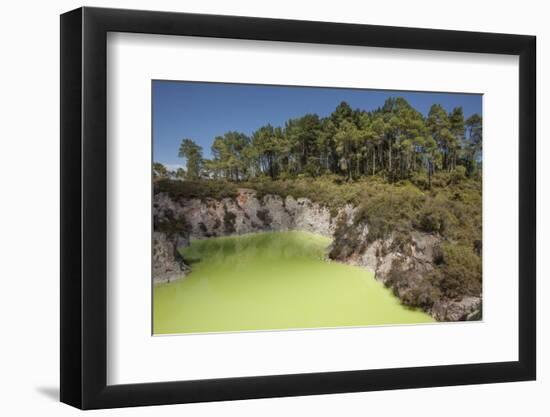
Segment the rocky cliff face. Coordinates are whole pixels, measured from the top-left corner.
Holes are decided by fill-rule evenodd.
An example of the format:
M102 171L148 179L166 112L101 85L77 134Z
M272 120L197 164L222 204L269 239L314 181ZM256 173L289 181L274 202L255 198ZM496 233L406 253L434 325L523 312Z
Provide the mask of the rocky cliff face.
M241 188L235 198L213 199L172 199L167 193L159 193L154 196L153 211L155 230L153 245L153 273L155 282L166 282L185 275L189 269L183 262L176 249L187 246L190 240L263 231L277 231L300 230L323 235L334 239L329 256L335 260L364 267L370 270L406 304L422 307L438 320L451 321L481 318L481 299L477 297L465 297L461 300L443 300L437 297L435 286L427 278L437 262L437 248L441 242L437 236L416 232L409 239L403 240L394 235L382 240L368 241L368 224L354 224L356 209L349 204L332 213L328 208L304 198L294 199L291 195L284 198L274 195L266 195L260 198L255 191Z
M284 198L274 195L269 195L259 198L254 190L240 189L236 198L225 198L220 200L210 199L181 199L177 201L172 200L166 193L155 194L153 206L154 216L156 224L174 224L184 219L185 224L180 227L179 233L187 235L191 239L199 239L211 237L250 233L261 231L277 231L300 230L320 234L332 238L338 220L343 214L352 215L354 208L348 205L332 215L329 209L304 198L295 199L290 196Z
M480 297L467 296L459 300L451 300L440 297L437 286L430 278L438 261L438 249L442 239L434 235L417 232L412 233L409 239L403 241L397 238L395 234L386 239L378 239L372 242L368 242L368 226L348 224L343 233L337 237L333 243L330 256L337 260L351 264L364 267L375 273L376 278L392 289L394 293L406 305L422 308L439 321L480 320L481 316L482 301ZM346 241L354 242L354 245L346 245ZM348 233L354 233L353 237L349 238Z
M156 284L170 282L184 277L189 273L190 269L185 263L183 259L176 249L185 245L184 241L179 237L163 233L153 232L153 252L152 256L153 264L153 282Z

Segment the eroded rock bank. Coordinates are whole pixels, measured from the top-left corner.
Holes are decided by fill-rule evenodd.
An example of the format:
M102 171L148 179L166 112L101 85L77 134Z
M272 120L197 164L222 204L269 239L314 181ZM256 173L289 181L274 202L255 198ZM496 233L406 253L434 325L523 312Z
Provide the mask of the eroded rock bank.
M153 281L155 284L160 283L167 283L185 277L190 271L190 267L186 265L182 257L177 250L178 247L183 247L188 244L188 240L173 234L153 232L153 251L152 255L153 263Z
M182 199L174 200L166 193L159 193L155 195L153 205L153 212L156 230L169 231L195 239L241 234L263 231L277 231L300 230L332 237L339 219L344 213L352 218L354 209L349 205L333 213L327 208L304 198L294 199L291 195L285 198L275 195L265 195L259 199L255 191L241 188L235 198L225 198L218 200L210 198L200 199Z
M406 305L413 307L420 307L430 314L439 321L481 320L482 301L480 296L466 296L450 299L441 296L435 277L440 255L441 238L435 235L418 232L414 232L406 240L394 232L389 238L369 241L368 228L366 224L357 225L352 222L337 229L329 256L333 259L343 262L367 268L374 273L376 278L392 289L393 293Z
M319 234L334 239L328 256L334 260L367 268L375 273L376 278L392 289L405 305L422 308L440 321L477 320L481 318L481 298L477 296L466 296L449 299L441 296L438 292L437 284L432 277L437 267L441 240L437 235L415 232L406 238L395 233L384 239L370 239L368 223L356 221L356 209L350 204L335 211L305 198L281 197L277 195L266 195L261 197L252 189L239 189L235 198L214 199L210 198L173 198L167 193L158 193L154 196L153 213L155 230L153 242L153 274L155 282L164 282L183 277L190 271L176 249L187 246L191 240L264 231L280 231L299 230Z

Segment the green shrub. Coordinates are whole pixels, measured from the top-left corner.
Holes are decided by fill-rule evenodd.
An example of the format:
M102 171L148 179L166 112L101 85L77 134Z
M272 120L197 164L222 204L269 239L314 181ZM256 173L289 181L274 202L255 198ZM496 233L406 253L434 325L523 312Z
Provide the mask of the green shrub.
M416 225L419 230L429 233L438 233L442 235L448 230L457 225L457 221L449 207L445 199L437 198L429 200L422 208L419 212Z
M428 175L425 173L414 173L411 177L410 179L411 183L423 190L427 190L429 187L429 182Z
M238 188L235 183L217 180L188 180L182 181L176 180L162 179L154 182L154 194L163 192L168 194L172 198L176 200L182 198L197 198L201 199L212 198L217 199L228 198L232 198L236 197Z
M389 237L392 232L409 233L412 229L413 223L419 210L422 206L425 200L424 194L417 188L411 185L397 186L386 185L380 188L377 192L373 192L363 200L359 206L355 219L356 224L366 222L369 228L368 239L369 242L379 239L383 239Z
M343 206L347 203L357 204L360 200L365 190L369 188L373 180L368 180L352 182L342 182L340 177L332 175L313 177L304 176L292 179L282 179L272 180L267 178L263 179L256 179L249 181L240 183L241 187L254 189L260 199L267 194L280 195L284 200L287 196L291 196L296 199L301 198L307 198L331 209L337 209Z
M451 172L450 179L450 183L455 184L455 185L460 183L466 179L466 169L463 165L459 165Z
M481 258L474 253L472 248L462 245L446 243L442 245L443 258L443 262L441 266L441 275L438 287L439 287L445 297L452 299L459 298L465 295L470 295L477 296L481 294L482 272L482 265Z
M446 187L449 183L449 173L440 171L432 175L431 184L432 182L432 188L441 188Z

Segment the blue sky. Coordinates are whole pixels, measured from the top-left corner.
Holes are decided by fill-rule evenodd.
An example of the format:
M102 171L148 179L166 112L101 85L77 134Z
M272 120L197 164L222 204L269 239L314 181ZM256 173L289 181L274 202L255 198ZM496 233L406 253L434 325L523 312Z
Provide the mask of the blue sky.
M473 114L482 112L482 96L475 94L435 93L335 88L266 86L260 85L169 81L154 81L153 82L153 159L166 165L171 170L183 165L183 160L177 156L181 138L190 138L203 147L203 153L206 158L210 157L210 146L215 137L229 131L236 130L249 135L258 128L269 123L274 126L283 126L288 119L302 116L307 113L316 113L321 117L329 115L341 101L346 101L353 108L372 110L381 106L388 97L403 97L420 112L426 115L434 102L440 104L448 111L457 106L462 106L466 118Z

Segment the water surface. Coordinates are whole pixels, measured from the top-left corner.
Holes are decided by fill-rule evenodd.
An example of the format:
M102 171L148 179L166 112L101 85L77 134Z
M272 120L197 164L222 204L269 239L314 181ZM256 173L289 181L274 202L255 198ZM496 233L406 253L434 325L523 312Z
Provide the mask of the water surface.
M154 334L240 331L402 324L430 322L434 321L427 313L404 307L393 294L374 278L373 274L362 268L324 260L331 239L305 232L269 232L230 237L214 238L196 241L182 251L184 258L191 263L192 273L185 279L154 287Z

